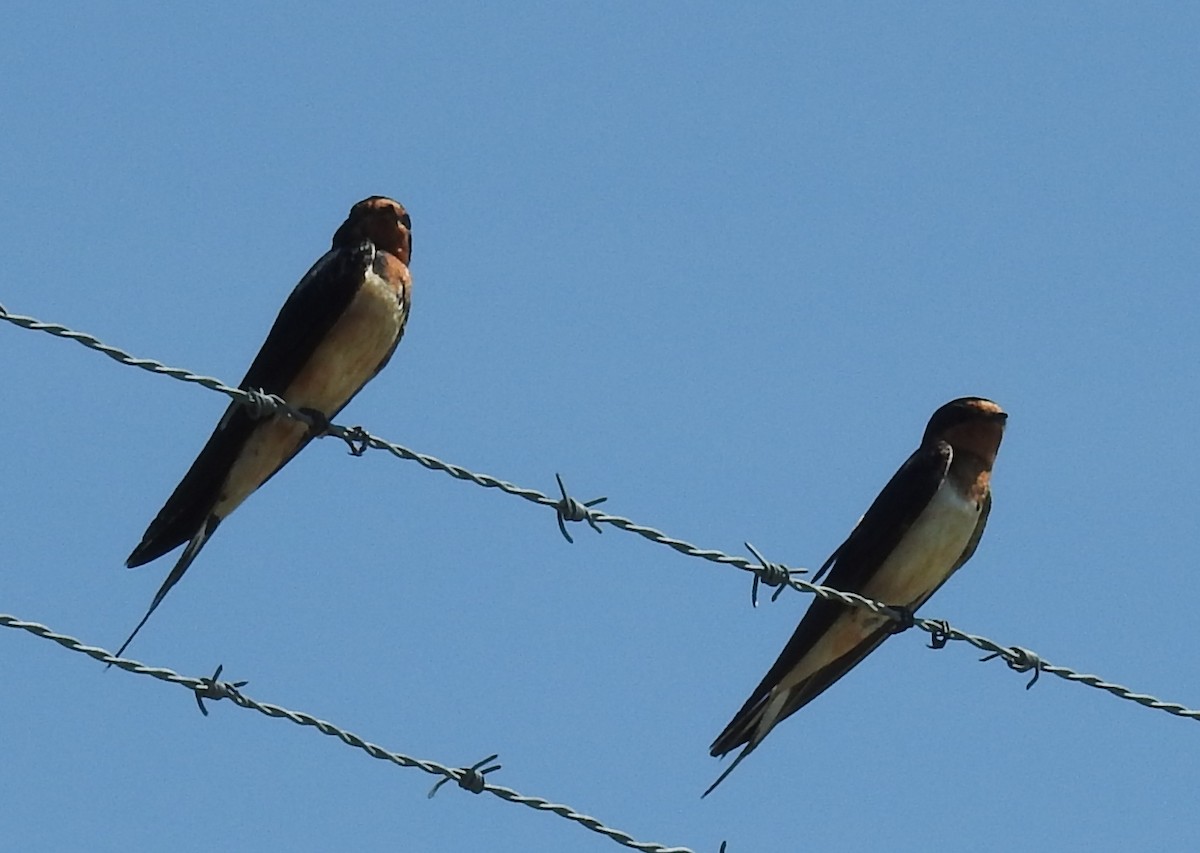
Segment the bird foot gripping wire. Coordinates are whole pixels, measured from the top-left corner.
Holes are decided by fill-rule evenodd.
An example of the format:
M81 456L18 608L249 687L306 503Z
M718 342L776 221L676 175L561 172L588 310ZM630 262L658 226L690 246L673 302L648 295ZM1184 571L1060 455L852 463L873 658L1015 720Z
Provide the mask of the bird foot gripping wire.
M805 573L805 569L791 569L784 564L768 561L750 542L744 542L745 546L760 563L759 567L750 569L754 572L751 594L752 607L757 608L758 604L758 592L760 583L765 586L777 588L771 596L771 602L775 601L789 585L792 575Z
M315 408L309 407L301 407L296 410L308 419L308 423L309 433L312 438L319 438L333 433L331 420L325 413Z
M486 786L485 774L501 769L502 765L498 764L487 767L483 767L497 759L499 754L492 754L468 768L461 768L455 772L462 774L454 778L458 785L464 789L476 794L482 793ZM437 782L428 793L427 797L432 799L440 788L452 779L448 777Z
M895 617L892 626L892 632L897 634L908 630L915 626L915 616L912 608L892 605L888 608Z
M371 436L363 426L354 426L346 428L334 425L330 418L323 412L317 409L308 407L301 407L298 411L309 419L309 432L311 437L316 438L327 436L333 436L342 440L347 444L351 456L362 457L370 446Z
M598 534L603 532L590 513L591 508L606 501L608 497L600 497L584 502L580 502L569 496L565 488L561 475L556 473L556 478L562 498L555 506L558 525L563 536L572 545L574 541L566 528L565 522L573 522L586 521Z
M300 407L293 410L281 396L267 393L264 389L241 389L250 397L240 401L253 419L258 420L278 414L300 420L307 425L311 438L318 438L328 435L336 435L349 445L351 454L355 456L362 456L369 445L370 436L361 425L344 429L335 427L331 420L324 412L312 407ZM297 419L297 413L304 417Z
M219 665L211 677L201 679L202 685L194 688L196 701L200 711L204 716L208 716L208 711L204 704L204 699L218 700L224 698L240 697L238 690L246 685L249 681L225 682L219 680L223 669L223 665Z
M1025 648L1013 646L1002 652L994 652L980 659L980 662L986 662L1001 656L1010 669L1019 672L1027 672L1032 670L1034 674L1026 686L1026 690L1030 689L1040 678L1040 673L1045 664L1035 652Z

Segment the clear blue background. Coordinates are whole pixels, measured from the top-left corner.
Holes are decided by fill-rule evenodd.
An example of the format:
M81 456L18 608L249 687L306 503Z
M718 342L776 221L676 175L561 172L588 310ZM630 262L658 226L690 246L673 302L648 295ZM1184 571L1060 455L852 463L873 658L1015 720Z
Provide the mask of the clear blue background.
M609 494L606 508L706 546L741 554L747 538L776 561L819 566L916 443L931 411L959 394L988 395L1012 413L995 474L996 509L977 557L922 613L1168 699L1200 706L1196 600L1200 218L1200 12L1181 3L806 4L802 10L713 4L337 5L278 4L232 15L215 8L9 5L0 17L0 304L88 331L136 353L237 382L283 301L357 199L379 192L402 200L414 219L415 310L396 359L339 419L446 459L550 492L558 470L581 498ZM813 705L781 725L709 800L697 796L724 766L706 755L708 745L771 663L811 599L798 592L751 610L748 575L675 554L612 528L562 541L550 511L376 454L352 460L338 441L317 442L231 518L130 649L134 658L202 676L221 663L255 697L325 717L393 750L458 766L501 752L500 784L570 804L642 839L712 851L872 850L1191 849L1195 839L1200 727L1049 676L1036 686L961 643L933 653L919 631L895 638ZM432 777L379 762L314 733L220 703L203 719L186 691L99 665L21 632L0 633L0 818L6 843L22 849L615 851L613 843L552 816L450 788L426 801ZM0 326L3 384L0 609L113 649L141 615L170 561L129 572L121 564L224 410L221 396L124 367L72 344Z

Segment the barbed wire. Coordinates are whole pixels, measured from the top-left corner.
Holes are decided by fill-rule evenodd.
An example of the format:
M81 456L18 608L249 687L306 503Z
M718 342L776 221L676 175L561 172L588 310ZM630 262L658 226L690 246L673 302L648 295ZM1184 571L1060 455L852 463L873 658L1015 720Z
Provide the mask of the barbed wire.
M308 413L292 408L278 396L230 387L218 380L169 366L155 360L138 358L91 335L31 317L12 314L0 304L0 318L23 328L73 340L121 363L202 386L224 394L260 413L275 412L323 429L347 442L356 456L362 454L368 447L386 451L396 457L486 488L492 488L555 510L562 534L568 538L564 522L586 521L598 531L602 523L633 533L691 557L731 566L753 573L752 600L755 604L758 583L780 588L773 597L787 587L882 615L897 623L898 629L915 626L931 635L930 648L941 649L951 640L964 642L989 653L983 660L1000 657L1017 672L1034 672L1029 688L1043 672L1110 693L1119 698L1184 718L1200 719L1200 711L1175 702L1169 702L1064 666L1052 664L1033 651L1020 646L1003 646L990 639L959 630L943 620L917 618L907 611L858 595L805 581L796 575L807 571L766 560L747 542L746 547L758 558L758 562L712 549L704 549L628 519L592 509L605 498L581 502L569 496L560 476L558 480L562 498L554 498L534 489L526 488L446 462L374 436L361 427L349 427L319 422Z
M499 767L482 767L495 759L495 754L471 767L452 768L434 761L419 759L385 749L333 724L308 714L255 700L240 690L247 682L221 682L222 667L218 667L213 676L205 678L186 676L166 668L148 666L136 660L116 657L103 648L87 645L73 637L59 633L39 623L25 621L11 615L0 613L0 626L22 630L109 665L185 687L193 692L202 712L207 716L204 700L228 699L241 707L259 712L271 718L284 719L301 726L313 728L375 758L404 767L412 767L443 778L430 793L431 797L445 781L453 781L472 793L489 793L501 799L561 817L628 848L646 853L696 853L687 847L669 847L653 842L639 842L627 833L609 826L566 805L555 803L540 797L523 795L513 789L489 783L483 776Z
M481 474L374 436L361 427L348 427L332 423L319 423L312 413L293 408L279 396L230 386L217 379L170 366L156 360L136 357L121 349L104 343L94 336L59 324L44 322L29 316L13 314L0 304L0 318L19 327L74 341L89 349L101 352L119 363L219 392L250 408L258 415L277 413L314 427L323 427L325 433L342 439L350 445L355 455L362 455L366 448L383 450L403 460L413 461L430 470L438 471L485 488L494 489L555 510L563 535L570 541L563 522L587 521L599 533L598 523L612 525L692 557L732 566L753 573L764 583L774 587L790 574L807 571L803 569L790 569L780 564L761 564L741 556L733 556L717 550L704 549L623 517L601 513L590 508L607 499L601 497L581 503L568 495L560 477L558 481L562 497L554 498L535 489L522 487L487 474Z

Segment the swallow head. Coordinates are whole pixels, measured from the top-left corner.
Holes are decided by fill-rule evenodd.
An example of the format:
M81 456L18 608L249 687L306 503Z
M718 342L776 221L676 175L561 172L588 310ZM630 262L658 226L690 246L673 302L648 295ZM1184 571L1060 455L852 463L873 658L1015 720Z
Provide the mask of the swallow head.
M994 462L1004 431L1007 415L996 403L981 397L966 397L953 400L940 407L932 416L927 426L923 440L923 445L943 440L957 451L963 451L977 455L990 466Z
M339 228L333 238L333 247L354 246L368 240L378 249L393 254L407 266L410 260L412 242L410 217L403 206L394 200L381 196L372 196L357 203L352 207L346 220Z

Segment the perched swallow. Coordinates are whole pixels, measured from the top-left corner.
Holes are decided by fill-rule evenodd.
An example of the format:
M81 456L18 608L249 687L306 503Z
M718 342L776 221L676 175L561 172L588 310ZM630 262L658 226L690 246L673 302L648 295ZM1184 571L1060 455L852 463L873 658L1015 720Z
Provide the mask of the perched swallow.
M931 416L920 446L894 475L847 538L822 565L813 582L828 573L828 586L914 612L974 553L984 530L991 507L990 476L1008 415L986 398L966 397L945 404ZM778 723L805 706L859 663L895 631L892 619L819 597L813 601L779 658L710 748L711 755L718 758L745 744L744 749L703 796L714 790Z
M290 294L239 387L279 395L291 405L331 420L388 362L402 336L410 310L412 282L408 267L411 250L411 219L402 205L386 197L373 196L355 204L332 238L332 248L315 263ZM303 448L317 434L305 424L282 416L254 417L250 410L235 402L229 406L202 450L125 563L130 569L147 563L186 543L184 551L152 601L148 611L116 654L121 655L166 595L184 574L221 522Z

